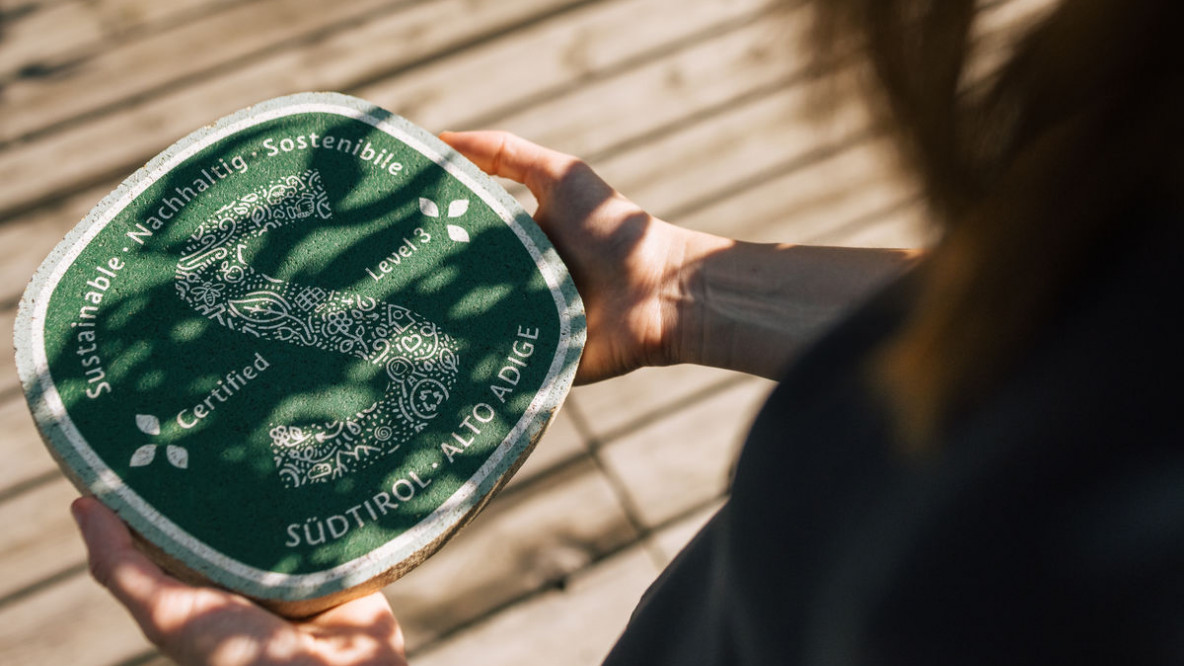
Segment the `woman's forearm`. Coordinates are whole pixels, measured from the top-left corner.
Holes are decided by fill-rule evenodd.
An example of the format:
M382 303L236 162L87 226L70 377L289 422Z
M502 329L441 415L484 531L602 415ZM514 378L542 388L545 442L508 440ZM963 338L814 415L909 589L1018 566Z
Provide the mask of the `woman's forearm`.
M669 356L673 362L686 362L730 369L771 378L778 377L795 354L812 339L881 286L904 271L919 255L918 251L906 250L745 243L688 231L683 268L676 288L667 293L676 302L668 311L675 313Z

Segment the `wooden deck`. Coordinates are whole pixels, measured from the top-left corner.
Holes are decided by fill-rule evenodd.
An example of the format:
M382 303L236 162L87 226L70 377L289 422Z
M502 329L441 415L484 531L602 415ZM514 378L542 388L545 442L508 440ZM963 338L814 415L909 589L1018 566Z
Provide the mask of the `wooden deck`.
M369 99L429 129L503 128L588 159L610 182L657 215L687 226L751 240L906 247L921 241L915 193L889 169L884 143L856 104L819 111L803 51L804 10L794 4L759 0L262 0L0 0L0 340L10 349L15 307L30 275L57 241L130 172L192 129L266 98L307 90L337 90ZM644 370L617 380L576 390L529 464L482 516L434 559L386 590L406 631L415 664L593 664L607 651L643 589L722 499L734 451L769 382L699 367ZM11 353L0 356L0 451L0 664L167 664L141 636L129 618L89 577L67 506L76 494L44 451L21 394ZM983 10L988 34L1005 34L1043 3L1015 0ZM513 188L530 210L529 194Z

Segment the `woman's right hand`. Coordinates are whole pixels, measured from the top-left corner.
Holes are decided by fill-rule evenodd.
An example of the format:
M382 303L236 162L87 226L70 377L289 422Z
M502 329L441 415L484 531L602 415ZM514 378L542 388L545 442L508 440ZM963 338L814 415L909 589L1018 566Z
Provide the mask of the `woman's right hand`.
M589 335L575 381L586 383L621 375L642 366L693 362L777 379L798 350L917 258L917 252L875 248L840 248L802 245L745 243L677 227L653 217L605 183L584 162L504 132L442 133L444 140L488 173L523 183L540 203L534 218L551 239L572 274L585 305Z
M645 365L664 365L681 361L676 345L684 281L681 273L691 253L708 251L713 239L724 245L726 240L680 229L650 215L604 182L588 165L574 157L536 145L506 132L482 131L443 134L439 137L488 173L525 184L539 203L534 218L553 242L577 284L587 313L588 337L575 382L588 383L623 374Z

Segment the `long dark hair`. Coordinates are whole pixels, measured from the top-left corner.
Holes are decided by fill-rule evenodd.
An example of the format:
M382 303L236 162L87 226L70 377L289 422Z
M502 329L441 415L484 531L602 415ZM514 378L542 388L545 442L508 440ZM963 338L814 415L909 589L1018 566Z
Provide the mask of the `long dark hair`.
M1184 4L1174 0L1065 0L1053 4L988 78L970 79L974 21L983 3L973 0L819 0L819 46L824 50L839 36L856 38L876 85L869 99L895 133L905 161L918 175L941 238L921 269L922 292L901 334L883 351L874 373L895 404L906 442L932 442L948 419L990 394L1039 337L1063 300L1097 263L1106 261L1107 246L1139 224L1152 206L1180 212L1184 74L1180 52Z

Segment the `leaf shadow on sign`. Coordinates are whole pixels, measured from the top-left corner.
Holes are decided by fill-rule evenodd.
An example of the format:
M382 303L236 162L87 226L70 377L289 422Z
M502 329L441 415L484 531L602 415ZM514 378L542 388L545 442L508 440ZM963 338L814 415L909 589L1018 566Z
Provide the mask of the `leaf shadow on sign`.
M528 318L539 299L554 306L542 280L527 280L533 269L506 244L512 236L502 222L468 227L464 241L455 240L445 226L462 220L426 217L419 201L423 192L441 200L440 213L459 212L463 188L435 164L410 170L384 190L367 177L367 165L329 151L309 151L297 161L302 169L316 170L331 187L332 217L285 217L269 232L251 235L243 231L251 215L226 215L222 209L235 201L212 184L211 192L126 255L112 245L101 250L129 263L125 280L105 293L94 332L103 346L103 380L119 388L108 396L117 408L108 410L86 395L88 376L59 383L68 410L104 434L103 461L165 515L183 517L185 529L216 548L243 547L244 560L260 568L292 571L344 561L349 552L328 542L343 525L358 525L359 543L372 546L411 527L471 479L484 456L433 468L428 461L439 457L441 440L458 447L451 435L474 409L475 400L444 402L420 413L426 423L448 423L433 439L415 435L363 468L277 492L261 492L277 486L277 455L267 444L278 426L351 434L350 419L382 399L392 381L389 364L370 363L382 335L354 335L371 346L367 354L297 345L298 331L275 324L294 314L281 303L304 291L275 289L276 298L238 296L245 305L230 304L237 255L274 279L407 309L456 340L460 371L456 386L467 383L482 391L498 378L513 339L489 340L491 323L510 331L539 325ZM200 166L220 157L245 154L263 138L249 131L188 162L198 166L175 170L143 193L155 203L193 186ZM431 235L419 248L432 267L376 280L363 272L397 252L410 233L412 243ZM218 247L204 247L194 229L201 220L211 233L223 217L238 225ZM205 263L195 260L184 281L177 267L186 247L196 244L200 250L228 249ZM263 205L253 224L275 221L276 212L308 203L283 197ZM267 516L279 509L308 519L291 531L269 523ZM253 330L226 328L234 306L258 320ZM58 350L63 357L74 351L69 331L60 335ZM288 539L321 546L318 552L283 547ZM159 425L150 432L137 425L139 415L152 415ZM357 127L348 121L326 130L345 135ZM524 410L526 395L509 394L514 410ZM413 479L408 461L425 464ZM404 509L386 516L386 508L396 503ZM157 446L160 455L133 454ZM226 510L237 512L236 521L225 520Z

